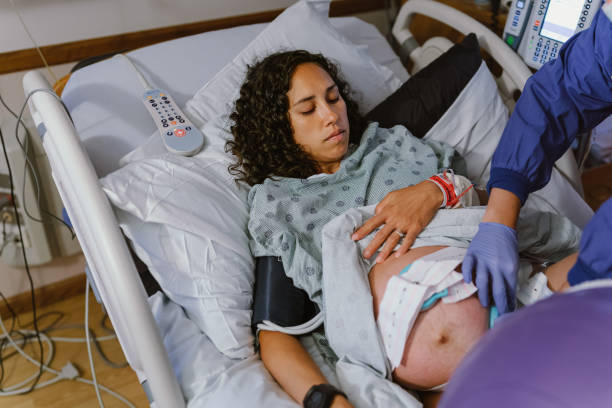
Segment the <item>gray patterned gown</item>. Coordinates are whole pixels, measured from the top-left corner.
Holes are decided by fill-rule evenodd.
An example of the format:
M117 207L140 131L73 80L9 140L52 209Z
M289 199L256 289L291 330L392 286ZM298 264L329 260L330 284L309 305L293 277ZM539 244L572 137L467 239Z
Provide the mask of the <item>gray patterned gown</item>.
M322 273L321 232L324 225L332 219L349 209L379 202L388 193L420 182L452 165L455 152L451 147L438 142L422 140L415 137L403 126L396 126L390 129L380 128L377 123L371 123L364 132L359 146L343 160L338 171L333 174L319 174L306 179L284 178L267 179L263 184L256 185L249 191L250 218L248 226L250 237L250 247L254 256L280 256L286 273L293 281L296 286L303 289L323 308L321 300Z

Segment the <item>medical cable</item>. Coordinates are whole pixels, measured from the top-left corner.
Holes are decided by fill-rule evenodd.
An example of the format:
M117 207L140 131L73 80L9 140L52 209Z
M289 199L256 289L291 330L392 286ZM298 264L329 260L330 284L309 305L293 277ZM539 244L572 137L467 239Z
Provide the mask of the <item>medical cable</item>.
M136 66L132 59L126 55L121 53L117 53L113 58L117 57L125 59L131 66L135 72L140 82L145 89L147 91L155 89L148 83L148 82L144 77L141 72Z
M49 344L48 360L52 355L53 347L51 341L47 335L40 332L37 321L35 296L33 288L33 283L25 249L22 230L16 203L13 198L12 203L18 228L24 262L30 285L33 318L32 323L35 329L31 333L38 341L41 361L37 362L25 353L13 340L10 334L6 330L1 317L0 321L5 337L16 350L28 360L39 367L38 372L29 378L16 385L11 386L4 391L0 392L0 396L7 395L25 394L37 389L56 382L62 379L75 379L80 382L94 385L99 400L101 404L100 389L114 396L130 407L135 407L128 400L104 386L92 381L77 377L78 373L70 363L63 368L61 372L52 369L45 363L41 337ZM52 90L42 89L36 89L28 94L18 116L14 114L2 99L2 103L17 119L15 134L16 140L24 153L26 161L24 165L29 165L35 180L37 200L40 208L40 189L38 179L34 168L27 154L27 138L31 135L21 119L29 98L35 93L41 91L50 93L60 101L70 117L70 115L60 98ZM0 139L9 174L10 190L11 197L14 197L14 184L4 138L0 128ZM57 377L51 380L39 383L44 370L54 373ZM19 123L23 126L26 132L25 147L18 138ZM89 330L86 330L86 339L90 361L93 369L93 359L91 353ZM74 238L74 231L62 220L47 212L51 216L59 221L67 227ZM17 389L30 381L34 382L27 388ZM58 338L59 341L75 341L75 339ZM24 199L24 210L27 212ZM23 337L23 341L27 341L27 337ZM2 373L5 373L2 366ZM95 371L91 372L95 375Z
M22 183L22 195L24 198L23 208L27 217L32 220L40 223L44 223L46 222L31 215L27 207L25 197L25 182L26 184L25 169L28 166L36 187L35 192L37 205L41 212L64 225L69 231L73 240L76 236L72 228L63 220L53 214L40 204L40 187L37 173L28 156L28 141L31 135L27 127L22 119L23 113L29 99L35 92L42 91L46 92L52 95L61 102L71 121L72 119L68 110L59 96L53 91L45 89L38 89L31 92L26 99L20 110L19 115L12 111L0 94L0 102L11 115L17 119L17 122L15 132L15 137L20 147L24 152L25 161L24 162L24 177ZM21 124L26 134L24 137L25 141L25 147L19 139L18 136L18 126Z
M53 78L54 82L58 82L58 79L54 73L51 69L40 48L37 43L34 39L26 25L17 6L14 1L15 0L10 0L15 12L19 18L20 22L26 33L34 45L46 68L52 78Z
M54 327L64 316L63 312L55 311L51 311L38 316L39 323L45 317L54 314L59 314L58 318L47 327L40 330L47 338L53 342L64 342L81 343L87 341L87 338L71 337L65 337L51 336L48 332L53 330L66 329L83 329L84 325L71 325L60 327ZM14 330L16 321L22 327L28 327L32 322L24 323L19 322L19 318L4 296L0 291L0 296L4 302L12 317L11 327L8 334L12 336L13 334L21 336L22 348L35 336L22 331ZM98 342L112 340L117 338L115 334L99 337L95 336L91 328L88 328L91 340L95 346L99 355L104 361L108 365L114 368L122 368L128 366L127 362L121 363L112 362L105 354ZM7 342L7 338L3 338L0 342L0 384L2 384L4 376L4 361L18 353L15 351L7 355L4 354L4 349ZM4 389L0 386L0 394ZM105 326L103 330L109 330Z
M85 384L94 385L93 381L82 378L78 376L78 372L74 366L70 363L68 363L59 371L48 366L50 359L49 357L53 355L53 346L49 337L44 334L40 334L48 343L50 348L48 360L45 364L40 364L41 369L56 375L56 378L38 384L37 388L56 382L63 379L71 379ZM14 341L8 334L2 318L0 316L0 329L2 329L3 335L2 337L7 339L16 350L28 361L35 365L39 365L39 362L35 360L26 353ZM99 385L99 388L122 402L131 408L136 408L133 404L124 397L117 393L102 385ZM25 393L21 390L18 391L9 391L12 395L21 394ZM0 396L5 395L9 395L2 392L0 392ZM15 385L7 388L14 388ZM26 382L30 380L29 378Z
M63 220L51 213L40 204L40 188L37 173L28 156L28 142L31 137L29 131L23 122L22 117L28 101L36 92L45 92L55 97L62 105L69 117L72 123L74 123L68 110L59 96L53 91L49 89L35 89L27 95L26 99L20 110L19 115L16 115L3 103L6 108L16 117L17 121L15 129L15 138L24 153L25 162L24 163L24 175L22 187L22 194L24 198L23 207L28 217L37 222L44 223L43 219L37 219L29 214L25 200L25 171L26 165L29 166L30 171L34 180L36 188L36 194L37 204L41 211L48 215L65 226L70 232L73 240L76 236L72 228ZM25 141L25 146L20 142L18 135L18 128L21 123L26 133L24 137Z
M38 327L36 313L36 303L35 298L34 285L27 258L21 225L18 211L15 200L13 198L12 204L15 214L15 218L18 229L19 236L21 244L21 250L28 279L30 290L30 295L32 307L33 325L38 343L40 354L40 365L39 372L28 390L23 393L27 393L32 391L42 376L43 370L42 366L43 362L43 348ZM0 140L8 171L10 191L11 197L14 197L14 188L12 170L9 161L6 145L2 131L0 130Z

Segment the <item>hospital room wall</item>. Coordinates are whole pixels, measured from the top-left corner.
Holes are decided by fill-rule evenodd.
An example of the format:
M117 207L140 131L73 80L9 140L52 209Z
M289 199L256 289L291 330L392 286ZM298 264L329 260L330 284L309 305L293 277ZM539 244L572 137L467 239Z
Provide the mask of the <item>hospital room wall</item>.
M294 3L294 0L258 0L254 1L234 0L140 0L87 1L75 0L14 0L33 37L39 45L49 45L179 24L284 8ZM85 261L82 254L55 259L47 264L31 268L35 287L46 287L62 281L70 281L83 273ZM7 0L0 5L0 53L34 47L20 23L14 9ZM15 268L0 262L0 291L8 298L29 292L28 279L23 268ZM21 83L25 71L0 75L0 94L13 111L19 110L25 99ZM10 150L18 147L14 138L15 121L4 108L0 107L0 127ZM360 18L377 26L382 33L386 32L385 14L382 10L355 15ZM70 72L74 62L51 67L56 77L60 78ZM5 158L0 153L0 174L7 174ZM39 69L52 84L53 79L46 69ZM26 116L27 124L32 122Z

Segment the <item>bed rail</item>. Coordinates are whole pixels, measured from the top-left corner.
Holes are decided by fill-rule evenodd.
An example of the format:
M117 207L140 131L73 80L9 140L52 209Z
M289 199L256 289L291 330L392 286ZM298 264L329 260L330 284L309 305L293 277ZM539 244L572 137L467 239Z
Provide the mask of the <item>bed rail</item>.
M404 3L399 12L392 30L393 35L402 49L402 54L407 56L416 63L417 68L422 65L417 62L423 57L426 49L418 43L409 29L413 17L417 14L423 15L445 24L466 35L473 32L477 36L480 46L500 64L503 69L501 76L496 79L502 98L507 101L517 91L522 91L531 74L531 72L518 55L513 51L494 33L485 26L473 18L449 6L433 0L409 0ZM584 194L579 170L573 153L568 149L554 165L583 198ZM432 46L439 46L435 39Z
M43 146L49 158L53 177L86 257L93 281L98 289L113 325L117 328L118 338L131 366L137 373L141 382L147 381L153 398L152 406L161 407L184 407L185 402L147 301L145 292L110 204L102 189L92 164L65 109L58 99L46 92L36 90L44 89L51 90L50 85L39 72L31 71L24 76L23 83L26 96L32 95L28 101L30 110L43 141ZM152 354L160 358L146 358Z

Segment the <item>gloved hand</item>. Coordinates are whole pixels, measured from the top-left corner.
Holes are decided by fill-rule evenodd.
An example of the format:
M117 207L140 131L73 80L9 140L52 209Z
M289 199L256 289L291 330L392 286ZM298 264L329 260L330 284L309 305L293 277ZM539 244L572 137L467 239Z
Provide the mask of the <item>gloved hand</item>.
M493 222L482 222L477 233L468 249L462 264L462 271L464 279L467 283L471 282L475 271L475 283L477 287L480 303L485 307L489 306L490 287L492 287L493 298L500 315L515 309L515 296L519 266L517 236L515 229L502 224Z

